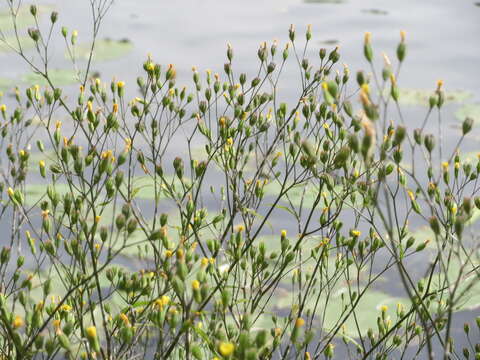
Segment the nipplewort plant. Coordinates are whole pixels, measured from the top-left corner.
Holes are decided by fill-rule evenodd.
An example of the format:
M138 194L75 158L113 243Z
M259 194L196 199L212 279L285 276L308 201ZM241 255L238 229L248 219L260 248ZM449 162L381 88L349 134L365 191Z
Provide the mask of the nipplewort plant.
M407 54L406 34L402 31L393 62L386 54L378 67L371 34L365 34L363 52L368 68L352 75L348 66L340 64L340 49L318 49L318 56L309 57L313 33L309 26L302 35L291 25L285 45L263 42L257 50L258 70L253 74L237 73L233 46L228 44L222 73L192 69L193 82L187 87L177 83L177 67L156 63L152 54L146 58L135 85L122 81L122 74L112 81L102 80L92 69L102 22L112 4L112 0L89 0L93 25L90 47L77 44L82 35L63 26L58 12L17 0L5 0L10 22L0 30L1 43L29 66L41 83L16 88L1 108L0 226L3 233L0 254L0 359L349 359L480 358L480 317L464 325L465 348L458 347L453 340L455 312L479 308L479 244L475 224L480 216L479 178L480 160L461 151L465 136L472 131L473 118L464 118L455 148L445 148L441 128L445 94L441 80L431 92L423 120L413 129L401 109L400 71ZM64 74L77 84L74 91L66 88L51 67L51 47L56 34L64 39L65 53L72 66ZM282 73L287 66L298 66L298 83L288 85L297 96L285 98L282 94ZM124 52L133 44L108 41L117 51ZM389 293L387 283L396 282L394 295Z

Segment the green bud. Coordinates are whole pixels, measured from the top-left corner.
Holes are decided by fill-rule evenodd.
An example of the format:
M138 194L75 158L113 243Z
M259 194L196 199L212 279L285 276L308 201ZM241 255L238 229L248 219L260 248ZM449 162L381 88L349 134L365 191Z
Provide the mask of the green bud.
M56 23L56 22L58 19L58 12L54 11L53 11L50 16L50 21L51 19L52 24Z
M473 124L474 120L470 117L466 117L463 123L462 124L462 129L463 135L465 135L470 132L473 126Z

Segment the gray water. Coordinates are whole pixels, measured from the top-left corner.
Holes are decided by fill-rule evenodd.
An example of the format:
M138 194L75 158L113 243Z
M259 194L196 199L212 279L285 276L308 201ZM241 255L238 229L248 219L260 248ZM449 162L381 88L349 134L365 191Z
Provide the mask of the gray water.
M292 0L243 0L239 1L197 0L170 1L160 0L117 0L106 17L100 33L100 38L129 39L134 43L134 50L128 55L113 61L95 63L93 67L107 81L115 76L134 87L136 77L142 74L142 64L149 53L158 64L176 64L179 84L191 85L191 67L195 65L201 73L208 69L222 73L227 42L232 44L235 54L233 64L236 71L253 75L257 69L256 53L260 42L278 40L281 50L288 40L288 29L292 23L297 27L297 38L303 41L306 26L312 23L313 37L308 55L315 57L321 47L331 49L340 45L341 62L348 64L353 75L358 69L368 69L362 50L364 32L371 31L376 63L380 67L383 61L379 53L384 52L394 61L400 30L405 30L407 34L408 54L399 79L399 87L434 90L438 79L444 79L446 91L464 90L473 94L470 103L480 102L480 7L472 0L404 0L400 1L352 0L338 3ZM53 4L60 15L58 23L79 31L79 42L89 41L91 37L91 16L87 0L49 0L40 3ZM1 62L0 77L18 78L29 70L28 66L20 61L15 54L0 54ZM284 80L280 94L287 98L296 96L296 89L289 87L289 83L298 83L298 68L288 65L283 75ZM54 55L51 59L53 67L67 68L71 65L63 56L64 48L58 33L54 43ZM460 335L463 322L479 315L478 310L457 313L454 333ZM413 126L422 120L424 111L417 108L406 108L407 122ZM451 106L446 108L446 126L459 123L453 115L456 108ZM468 150L478 150L476 139L468 139L465 145ZM455 136L450 140L447 134L445 141L452 146L460 132L446 132ZM174 145L174 149L182 150L182 144Z

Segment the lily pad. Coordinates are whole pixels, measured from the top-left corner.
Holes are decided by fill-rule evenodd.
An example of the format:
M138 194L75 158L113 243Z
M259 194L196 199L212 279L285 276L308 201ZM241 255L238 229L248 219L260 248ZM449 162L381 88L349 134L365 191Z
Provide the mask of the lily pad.
M13 87L15 83L13 80L5 78L0 78L0 90L3 91L7 90Z
M155 179L151 176L138 176L133 179L132 188L133 193L134 191L134 198L139 199L148 200L152 200L156 198L156 192L161 198L165 199L166 195L165 191L166 185L162 183L161 179L157 177L157 186L155 186ZM174 191L182 191L182 185L177 177L167 177L168 185L173 185ZM184 183L187 187L190 182L189 179L184 178ZM126 191L126 187L124 186L122 191Z
M46 191L47 193L47 184L27 184L25 192L25 200L26 204L32 206L36 204L44 198L47 198ZM61 196L62 196L71 190L68 185L64 183L57 183L54 187L56 192Z
M428 105L429 98L434 94L434 90L416 89L400 89L399 102L403 104L410 105ZM462 103L472 97L472 95L470 92L462 90L455 91L449 91L445 92L445 101L453 103Z
M480 151L473 151L469 152L461 153L459 155L461 163L465 162L468 162L473 165L476 165L480 157Z
M380 316L382 307L386 306L386 316L396 319L396 306L400 303L406 307L410 303L408 299L394 297L382 292L372 289L368 289L359 301L354 311L360 329L376 328L377 322L377 318ZM316 314L319 317L324 329L330 330L336 327L340 321L348 314L351 309L351 305L348 294L348 289L341 287L332 292L330 297L323 295L314 294L307 299L304 310L313 310L316 306ZM277 296L273 311L284 310L290 309L295 306L295 303L298 299L290 294L285 294L282 296ZM348 336L357 337L358 334L354 317L352 313L345 323L344 330Z
M55 69L49 71L49 76L52 82L56 86L61 86L70 85L76 83L79 75L76 71L68 69ZM22 81L30 85L36 85L45 86L49 83L40 75L36 73L28 73L22 77Z
M21 29L26 27L35 25L35 21L34 17L30 14L30 6L26 5L22 5L18 10L16 17L16 21L17 29ZM0 29L2 32L13 31L14 27L12 20L12 15L9 9L3 9L0 13ZM41 5L37 7L37 16L50 12L54 7L50 5Z
M311 183L301 184L292 186L287 184L285 188L288 189L285 195L281 199L279 204L291 207L299 208L300 206L307 209L312 208L318 195L319 189L317 186ZM339 185L334 187L333 192L328 192L324 186L322 193L322 198L316 207L320 209L325 206L325 199L329 204L331 206L335 206L335 203L331 203L332 199L338 200L340 197L345 195L346 190ZM264 189L265 194L270 196L273 198L277 197L282 189L281 185L277 182L272 182L266 185ZM343 200L348 204L352 204L352 200L349 195ZM360 197L356 196L355 202L360 201Z
M339 40L337 39L327 39L320 42L321 43L327 45L335 45L339 44Z
M428 245L429 248L433 244L435 239L435 235L432 229L427 224L418 228L410 234L415 238L415 244L419 245L423 242L430 241ZM472 210L472 214L469 220L467 221L466 226L470 226L474 224L480 220L480 210L473 208Z
M434 94L434 90L418 89L400 89L400 94L399 101L404 104L413 105L427 105L430 97ZM459 91L450 91L445 93L445 101L450 102L457 103L461 103L473 96L469 91L457 90Z
M32 39L27 36L20 36L18 39L14 36L9 36L0 40L0 53L17 52L21 46L23 51L25 51L34 48L35 45ZM20 47L19 45L20 42Z
M362 13L377 15L388 15L388 11L383 10L379 9L372 8L370 9L361 9Z
M480 121L480 104L467 104L458 109L455 113L456 118L460 120L461 121L463 121L468 117L472 118L475 121Z
M475 309L480 307L480 274L477 267L480 265L480 259L477 253L473 253L469 259L465 256L450 259L446 278L443 272L439 273L432 278L432 289L444 289L447 283L450 289L453 289L457 281L460 272L462 272L462 278L459 283L454 302L455 302L455 306L454 311L470 310Z
M344 0L304 0L305 3L314 3L331 4L339 4L347 2Z
M126 55L132 51L134 46L132 42L127 39L115 40L107 38L105 39L97 40L95 44L93 59L97 61L107 61L117 59L122 57ZM76 56L88 60L91 49L91 43L83 43L76 46L75 51ZM68 54L65 55L68 57Z

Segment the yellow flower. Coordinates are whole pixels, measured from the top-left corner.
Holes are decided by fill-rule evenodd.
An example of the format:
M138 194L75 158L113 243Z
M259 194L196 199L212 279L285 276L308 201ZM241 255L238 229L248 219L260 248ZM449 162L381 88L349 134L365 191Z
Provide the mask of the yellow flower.
M13 197L14 193L14 191L10 186L7 190L8 195L11 197Z
M130 323L129 319L127 315L123 313L120 313L119 316L119 318L123 321L125 325L129 325Z
M369 85L366 83L364 83L361 87L362 92L366 93L364 94L369 94L370 92Z
M361 235L361 231L357 230L351 230L350 234L352 235L350 236L359 237Z
M147 69L147 71L153 71L155 68L155 64L153 62L149 62L146 67Z
M167 295L163 295L155 301L156 306L160 309L169 304L170 300L170 299Z
M384 313L388 310L388 306L384 305L382 305L381 308L380 307L382 313Z
M414 201L415 199L414 193L410 190L408 190L407 193L411 201Z
M48 209L43 211L42 210L41 215L43 219L47 219L49 215L49 211Z
M112 150L105 150L107 151L103 151L101 155L102 159L108 159L112 157L113 155L113 154Z
M296 328L300 328L300 327L304 326L305 322L305 320L301 318L297 318L295 322L295 326Z
M95 326L91 326L87 328L86 329L86 334L89 339L96 339L97 335L96 327Z
M166 250L165 252L165 256L168 258L172 257L173 253L171 250Z
M192 284L192 289L195 290L199 290L200 286L200 282L197 280L193 280L191 286Z
M5 111L6 113L7 108L5 104L2 104L0 107L0 111L4 113Z
M17 329L23 326L24 325L24 321L23 318L17 315L14 319L12 324L15 329Z
M284 238L287 236L287 231L286 230L282 230L281 233L281 237Z
M235 345L229 342L221 342L219 345L218 350L220 354L224 357L228 357L232 355L235 349Z
M40 301L40 302L36 304L35 309L39 311L41 311L42 310L44 306L44 302L42 301Z
M443 80L438 80L437 83L437 91L440 91L444 83Z
M125 152L129 152L131 150L132 144L132 140L130 138L126 138L125 141Z
M364 41L366 44L370 43L371 38L371 34L370 32L366 32L364 36Z
M456 214L458 209L456 204L453 204L451 208L452 215L453 214L455 215Z
M404 30L400 31L400 33L401 41L404 42L406 37L406 32Z
M174 79L176 76L176 70L174 65L169 63L167 72L169 79Z
M277 328L274 329L274 336L277 337L281 336L282 334L282 329L277 327Z
M71 311L72 309L73 308L69 305L67 304L63 304L65 305L62 305L61 310L67 312Z
M126 83L122 81L118 81L117 83L117 87L120 89L124 88L125 84Z
M204 257L203 259L202 257L201 264L202 267L206 267L209 263L209 259Z

